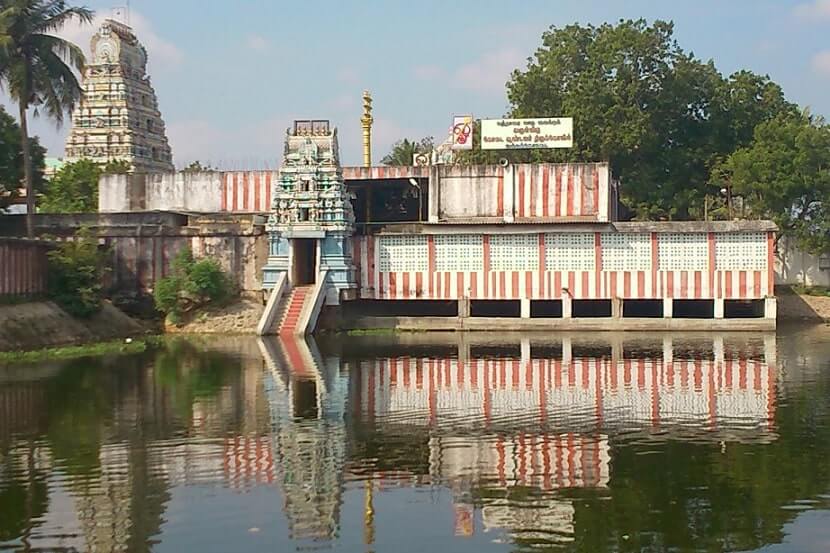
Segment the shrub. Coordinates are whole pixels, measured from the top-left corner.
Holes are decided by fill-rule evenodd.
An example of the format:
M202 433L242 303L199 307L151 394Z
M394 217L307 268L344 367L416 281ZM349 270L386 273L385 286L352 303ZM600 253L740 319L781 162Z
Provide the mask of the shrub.
M97 241L87 229L81 229L73 241L62 242L53 250L48 253L48 296L70 314L77 317L87 318L99 311L102 299L103 254L99 251Z
M211 303L217 303L225 300L233 294L233 285L229 277L224 273L216 260L208 258L195 260L190 249L186 248L178 253L172 262L170 275L159 280L156 284L154 294L156 308L167 315L176 324L184 314Z

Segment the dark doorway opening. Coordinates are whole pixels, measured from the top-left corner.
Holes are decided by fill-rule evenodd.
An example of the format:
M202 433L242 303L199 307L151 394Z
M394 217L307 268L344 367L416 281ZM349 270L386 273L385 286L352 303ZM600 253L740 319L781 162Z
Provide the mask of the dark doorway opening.
M314 380L297 379L292 384L294 389L293 400L293 414L295 418L304 419L316 419L318 414L317 403L317 386Z
M562 300L533 300L531 303L531 318L562 318L563 314L562 305Z
M471 317L496 317L519 318L521 315L521 305L519 300L471 300L470 304L470 313Z
M344 302L342 307L344 315L348 317L361 316L390 317L456 317L458 313L458 302L454 300L358 300L356 301Z
M316 283L316 267L317 243L316 239L293 239L293 246L292 281L293 286L300 286L312 284Z
M594 318L611 317L612 309L611 300L572 300L572 318Z
M714 318L714 300L679 300L675 299L673 302L672 318L686 318L709 319Z
M623 317L628 318L663 318L663 300L629 300L623 300Z
M725 300L724 305L724 318L764 318L764 300Z

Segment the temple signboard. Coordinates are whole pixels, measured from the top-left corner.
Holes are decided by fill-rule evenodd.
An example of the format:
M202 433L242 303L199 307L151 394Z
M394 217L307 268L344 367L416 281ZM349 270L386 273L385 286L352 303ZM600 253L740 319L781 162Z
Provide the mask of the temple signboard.
M573 144L573 118L546 118L512 119L486 119L481 121L481 149L488 150L530 149L539 148L571 148Z

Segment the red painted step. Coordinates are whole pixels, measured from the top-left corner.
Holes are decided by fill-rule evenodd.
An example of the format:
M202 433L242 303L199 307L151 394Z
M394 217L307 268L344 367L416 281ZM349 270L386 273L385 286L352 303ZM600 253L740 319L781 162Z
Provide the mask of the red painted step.
M310 290L310 286L294 287L285 300L286 303L279 329L279 335L290 335L294 334L302 311Z

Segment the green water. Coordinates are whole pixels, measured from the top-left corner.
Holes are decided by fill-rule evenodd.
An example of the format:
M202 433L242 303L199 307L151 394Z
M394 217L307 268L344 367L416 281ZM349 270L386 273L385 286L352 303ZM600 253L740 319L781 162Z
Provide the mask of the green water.
M470 551L703 551L830 552L830 329L789 328L776 334L694 335L629 334L356 336L304 342L222 337L170 341L142 353L0 368L0 551Z

